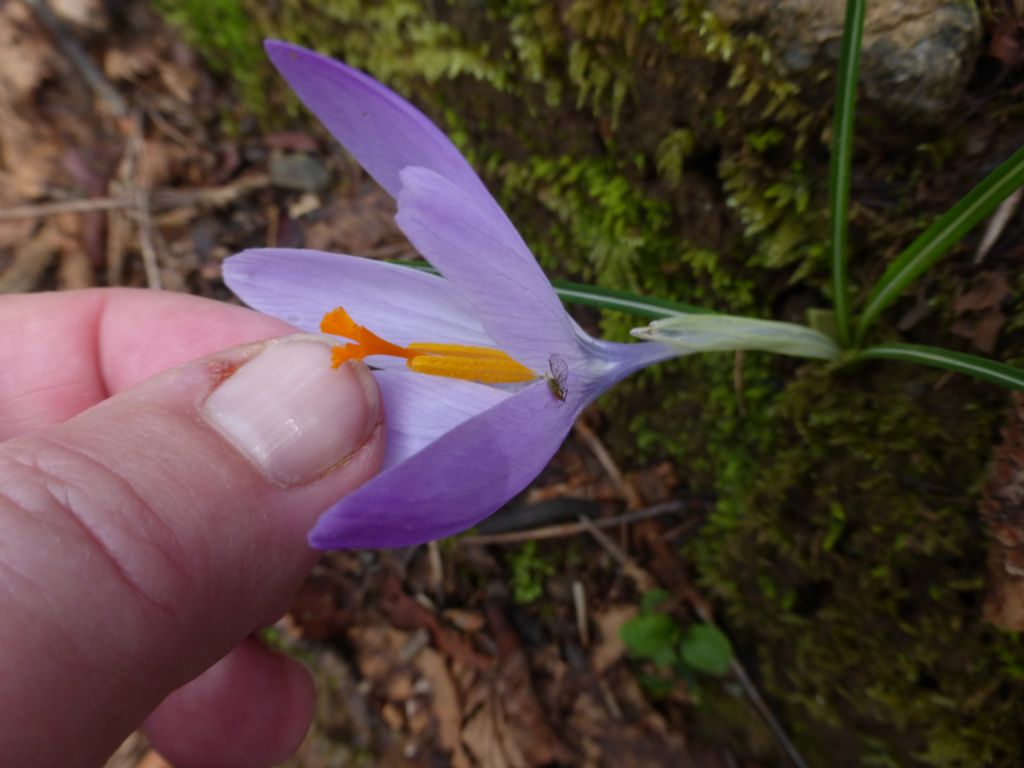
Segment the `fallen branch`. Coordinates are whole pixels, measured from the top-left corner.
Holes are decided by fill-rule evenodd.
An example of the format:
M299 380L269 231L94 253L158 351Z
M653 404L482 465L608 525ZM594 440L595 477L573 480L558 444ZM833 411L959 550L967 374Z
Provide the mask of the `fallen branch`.
M464 537L457 540L458 546L481 546L520 543L525 541L553 539L578 535L590 531L591 527L608 528L675 513L686 511L688 506L684 501L666 501L637 511L615 516L593 520L586 518L587 524L581 522L561 524L505 533Z
M628 509L635 510L639 509L643 506L643 502L635 487L624 475L603 443L593 430L581 420L577 420L574 430L587 446L605 471L619 495L626 503Z
M78 199L16 206L0 210L0 221L10 221L31 218L40 218L71 213L85 213L117 210L130 208L134 206L133 201L122 198L105 197L99 198Z
M149 208L152 213L161 213L177 209L194 207L205 208L219 208L232 204L244 195L270 186L270 179L265 173L246 175L230 185L200 189L183 190L173 189L157 190L149 195ZM0 221L10 221L31 218L40 218L71 213L84 213L136 209L140 205L136 196L118 196L114 197L84 198L29 204L0 209Z

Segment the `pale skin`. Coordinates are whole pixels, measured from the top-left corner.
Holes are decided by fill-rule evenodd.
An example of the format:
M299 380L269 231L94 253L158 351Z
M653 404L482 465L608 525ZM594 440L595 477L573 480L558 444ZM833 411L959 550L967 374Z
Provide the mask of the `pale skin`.
M0 617L0 752L5 766L100 766L122 739L144 722L153 740L177 766L262 766L283 760L299 744L313 713L313 682L304 667L259 647L250 634L279 618L316 557L304 538L323 508L370 478L381 464L383 429L375 429L350 458L326 475L301 487L283 488L269 482L196 413L200 403L224 378L264 348L257 341L295 332L289 326L250 311L192 297L136 291L95 291L0 297ZM179 365L175 373L149 378Z

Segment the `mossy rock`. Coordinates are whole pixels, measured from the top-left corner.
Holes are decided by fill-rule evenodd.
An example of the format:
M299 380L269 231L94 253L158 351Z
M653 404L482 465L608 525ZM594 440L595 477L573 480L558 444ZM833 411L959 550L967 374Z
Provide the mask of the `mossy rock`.
M478 167L549 271L619 288L629 288L728 311L802 322L807 309L828 305L825 220L829 103L806 100L756 34L728 30L700 2L645 0L414 2L410 0L190 0L165 6L213 62L235 77L251 108L266 122L281 121L284 86L254 54L265 35L311 46L367 70L411 98L442 124ZM738 372L731 356L713 355L670 363L626 383L606 400L610 441L624 454L673 457L693 487L717 490L718 503L692 552L706 588L724 608L729 631L746 658L757 660L758 674L813 765L1011 766L1024 752L1021 643L980 622L985 537L973 511L1005 397L1001 391L957 378L938 386L938 373L888 362L837 368L748 354ZM956 164L960 133L935 139L908 129L904 149L870 115L861 123L856 186L892 197L883 210L855 199L853 283L862 297L894 251L979 178L984 163ZM930 277L922 303L932 310L913 332L916 341L957 346L948 306L963 269L948 265ZM951 168L943 180L949 192L919 202L906 194L934 165ZM1024 355L1024 316L1010 316L1001 351L1008 360ZM604 333L623 338L632 318L603 316ZM893 324L914 302L911 298L886 318Z

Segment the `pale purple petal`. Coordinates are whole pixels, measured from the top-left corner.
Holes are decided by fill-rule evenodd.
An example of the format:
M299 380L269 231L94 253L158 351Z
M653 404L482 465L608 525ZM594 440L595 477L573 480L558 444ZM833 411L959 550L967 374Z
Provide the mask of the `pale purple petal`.
M398 173L407 166L420 166L432 169L472 196L490 201L489 205L498 207L473 169L447 137L422 113L394 92L358 70L301 47L280 41L267 40L265 48L274 65L303 102L370 175L396 199L401 186Z
M502 212L478 205L478 200L433 171L425 168L410 168L403 171L397 223L423 256L435 266L471 307L486 331L499 347L533 370L544 371L551 354L560 354L571 366L582 360L581 337L546 277L513 225Z
M313 547L324 549L382 548L408 546L451 535L477 524L526 487L548 462L565 437L585 402L582 397L570 397L566 403L556 399L542 379L458 426L404 462L381 473L331 508L321 517L308 538ZM569 391L578 391L576 381L568 381Z
M382 469L387 470L420 451L443 434L452 430L460 424L513 395L509 392L472 382L411 373L402 370L376 372L375 376L382 394L386 432L386 449Z
M351 256L299 249L252 249L228 258L223 265L224 280L231 290L249 306L309 332L318 332L323 315L338 306L344 307L354 321L395 344L404 345L414 342L432 342L494 346L472 311L453 288L442 278L406 267Z
M680 350L661 343L646 342L638 343L619 343L587 338L587 360L576 370L583 379L588 399L592 400L615 384L631 374L656 363L679 357L683 354Z

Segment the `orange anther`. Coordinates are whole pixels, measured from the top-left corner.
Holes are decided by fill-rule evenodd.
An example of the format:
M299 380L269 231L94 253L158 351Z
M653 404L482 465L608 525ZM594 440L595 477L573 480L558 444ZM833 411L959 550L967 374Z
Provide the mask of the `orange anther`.
M332 350L332 367L336 368L348 360L377 355L393 356L406 359L408 368L419 373L487 383L513 383L534 380L537 375L501 350L483 347L434 343L415 343L402 347L386 341L354 321L343 308L338 307L325 315L320 326L322 332L351 339L352 343L335 346Z

